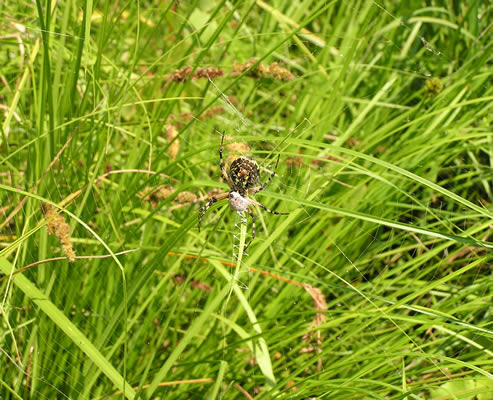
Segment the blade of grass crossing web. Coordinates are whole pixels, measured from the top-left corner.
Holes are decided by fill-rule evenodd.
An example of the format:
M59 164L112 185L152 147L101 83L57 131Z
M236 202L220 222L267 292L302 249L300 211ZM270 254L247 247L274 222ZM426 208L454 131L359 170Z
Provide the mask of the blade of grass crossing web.
M257 335L259 336L257 346L252 339L249 345L256 360L266 380L267 385L271 387L275 385L276 381L274 374L269 352L266 341L262 336L263 332L256 316L241 288L238 284L237 278L233 276L217 261L211 260L211 263L224 278L230 282L232 288L237 298L247 315ZM226 321L244 340L252 336L243 330L238 330L238 327L233 322L228 320L224 315L221 315L221 320Z
M224 376L225 371L228 364L224 361L221 361L220 364L219 371L217 376L216 381L213 387L212 392L208 399L213 400L217 398L218 396L219 391L223 382Z
M213 296L211 296L213 300L208 304L199 317L196 318L191 326L187 330L185 334L159 371L155 375L154 379L145 393L148 399L152 398L158 386L166 377L175 363L193 338L201 331L203 325L209 322L212 314L217 309L229 290L229 286L224 286L220 292Z

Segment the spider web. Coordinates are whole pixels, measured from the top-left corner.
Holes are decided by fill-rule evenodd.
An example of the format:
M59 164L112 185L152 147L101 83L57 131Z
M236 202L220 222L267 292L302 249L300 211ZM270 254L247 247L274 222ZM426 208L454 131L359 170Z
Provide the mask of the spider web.
M440 303L428 309L438 324L414 334L392 307L406 296L402 292L382 289L398 281L392 270L397 267L415 289L444 278L442 269L453 263L456 271L481 258L481 249L465 246L462 254L453 247L440 249L441 243L435 236L401 229L406 224L437 218L432 230L488 240L486 229L471 229L478 219L473 215L449 223L447 215L457 210L442 192L434 202L422 194L431 188L417 184L410 186L404 177L371 160L339 151L333 146L313 148L307 138L363 153L357 142L365 139L354 130L342 145L336 141L346 134L334 123L322 136L318 132L324 118L307 112L285 125L267 120L260 123L244 111L254 96L236 105L231 99L239 90L211 77L202 85L205 100L224 107L225 112L214 119L215 128L197 112L190 123L194 131L209 132L198 139L189 129L179 137L183 149L198 148L199 154L183 150L190 159L152 160L151 172L146 157L130 163L136 133L132 131L137 112L116 122L103 119L95 125L115 129L127 140L122 143L108 132L104 159L92 156L83 122L74 123L74 132L65 143L53 143L52 157L43 169L30 165L18 172L19 158L36 159L35 144L28 144L26 124L14 123L4 137L24 136L17 146L28 148L11 159L2 156L2 184L18 190L2 191L3 241L4 256L19 274L2 276L2 323L0 356L8 371L1 379L18 393L36 398L107 398L120 391L101 365L61 327L72 323L122 376L125 371L131 386L149 387L169 361L170 365L159 381L176 384L160 389L161 398L203 398L219 374L216 367L208 367L209 360L220 361L241 377L226 376L220 391L222 398L242 398L241 385L249 385L245 391L253 397L258 389L265 389L270 364L277 381L294 372L296 365L277 362L302 352L317 357L331 344L326 335L339 331L319 328L323 322L342 314L379 312L389 323L386 329L396 329L427 366L414 376L436 367L440 379L448 377L447 369L427 355L420 334L432 341L445 332L444 355L478 368L474 361L479 346L490 331L463 317L462 310L471 304L469 297L489 299L482 268L453 281L456 292L444 285L431 288L438 298L457 297L457 315L440 325L440 314L451 310ZM235 270L242 224L248 223L246 237L251 237L251 222L225 207L215 207L205 216L200 236L192 227L183 236L180 229L197 210L198 199L205 198L219 174L196 173L194 163L218 166L217 149L223 128L237 142L246 144L261 167L261 178L266 179L274 167L276 154L282 154L277 175L257 198L269 208L290 212L288 228L282 225L285 218L257 211L257 237L241 260L241 271ZM410 46L425 48L422 66L396 68L396 73L432 79L429 63L445 59L451 64L455 61L424 34L415 34L416 23L374 1L379 17L398 24L394 31L377 32L383 53L399 54L404 51L392 32L417 38ZM65 206L87 224L86 228L62 211L58 213L70 227L70 236L77 258L75 264L59 258L37 265L39 261L65 256L62 243L54 234L49 236L38 197L20 203L26 197L20 190L33 193L56 205L73 195L76 200ZM221 303L222 308L209 314L218 324L206 331L192 332L214 297L227 285L238 285L259 321L254 325L235 294ZM360 219L358 202L364 202L364 190L379 179L394 193L386 204L370 203L364 214L376 218L371 222ZM391 347L381 346L368 350L368 357L383 353L390 366L386 373L405 378L420 361L396 357ZM338 112L354 122L367 104L380 95L384 82L360 97L347 98ZM291 241L293 236L309 248L301 233L307 225L318 231L312 238L324 237L329 248L308 253ZM349 346L331 351L332 361L344 356L348 363L361 364L360 353ZM479 176L488 174L470 149L449 165L468 164L467 154ZM313 377L331 369L326 363L314 363L304 377ZM381 335L368 324L361 337L380 344ZM379 107L390 109L401 100L412 105L414 98L386 100L379 96ZM173 186L174 193L151 204L156 197L154 190L167 185ZM43 297L14 281L21 274L36 285ZM337 48L339 58L352 53L356 37ZM401 226L384 225L385 218L401 209ZM268 305L287 302L286 315L276 315ZM124 266L125 277L99 239L109 246ZM402 306L419 315L423 302L403 302ZM272 87L261 79L251 84L256 94ZM170 148L165 140L156 139L158 155L165 155ZM171 359L181 344L187 342L195 356L184 352ZM69 321L56 320L57 314L43 308L52 303ZM428 253L436 261L419 264L410 262ZM222 264L234 279L230 284L219 275ZM180 193L195 193L195 200L179 202ZM175 381L199 379L189 390ZM204 346L215 336L221 337L222 346ZM30 31L20 35L25 43L35 43ZM426 168L416 162L416 175L425 174ZM335 390L318 396L329 399L339 393ZM242 58L265 54L257 48ZM12 246L18 237L26 238L23 246ZM313 42L302 36L301 45L312 46ZM399 255L394 249L410 247L407 253ZM19 121L27 121L28 112L20 112ZM280 106L282 101L273 97L271 107ZM257 36L247 25L244 29L253 39ZM324 49L309 47L314 57ZM373 130L371 112L365 116ZM334 341L344 342L345 337L335 335ZM402 259L411 267L399 268ZM454 70L446 78L453 83ZM461 324L465 330L450 330ZM307 332L303 338L294 332Z

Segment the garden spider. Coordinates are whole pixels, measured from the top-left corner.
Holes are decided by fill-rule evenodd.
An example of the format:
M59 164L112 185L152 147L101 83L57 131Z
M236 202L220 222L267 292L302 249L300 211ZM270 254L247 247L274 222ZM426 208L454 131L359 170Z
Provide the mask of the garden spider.
M241 156L233 161L229 170L229 174L226 172L223 161L223 154L224 132L223 133L219 150L220 166L222 176L229 186L230 191L212 196L208 202L200 208L198 218L198 229L200 233L201 218L213 204L222 200L228 198L230 207L239 213L247 211L252 219L252 237L245 247L245 251L255 238L255 218L249 206L256 205L268 212L277 215L288 215L288 213L281 213L268 209L262 204L252 199L248 198L248 195L253 195L264 189L274 176L275 176L280 156L278 155L274 170L266 182L259 186L255 186L259 180L259 167L256 161L249 157Z

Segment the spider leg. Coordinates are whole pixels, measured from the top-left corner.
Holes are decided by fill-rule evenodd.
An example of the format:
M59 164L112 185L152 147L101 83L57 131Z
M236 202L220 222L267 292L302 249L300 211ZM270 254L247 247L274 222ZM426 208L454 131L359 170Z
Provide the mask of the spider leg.
M255 218L250 208L247 208L247 210L249 214L252 219L252 236L250 240L247 244L244 249L244 251L246 251L254 239L255 237L256 229Z
M200 233L201 220L204 215L207 211L213 204L217 202L225 199L229 196L229 192L225 192L215 196L212 196L206 204L199 209L198 222L198 230Z
M249 193L252 194L258 193L259 192L264 189L267 185L273 178L276 174L276 172L278 165L280 157L280 155L279 153L277 159L276 164L274 170L270 176L264 184L255 188L250 189Z
M289 215L289 213L281 213L274 210L271 210L269 209L259 202L256 201L250 198L249 197L250 202L258 206L264 210L272 214L277 215Z
M223 131L221 142L221 145L219 149L220 164L221 174L224 180L226 180L226 181L230 187L230 188L233 187L230 177L228 175L224 166L223 157L223 147L225 132Z

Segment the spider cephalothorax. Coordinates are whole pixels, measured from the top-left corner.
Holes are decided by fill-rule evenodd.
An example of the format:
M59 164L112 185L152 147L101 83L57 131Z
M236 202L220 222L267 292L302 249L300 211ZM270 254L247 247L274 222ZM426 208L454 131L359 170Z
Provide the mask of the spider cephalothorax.
M222 200L228 199L230 207L237 212L248 212L252 219L252 237L245 247L246 250L255 237L255 218L250 208L251 205L256 205L268 212L277 215L287 215L287 213L281 213L268 209L262 204L252 199L248 198L248 195L257 193L265 188L270 181L275 175L279 160L279 154L278 156L274 170L265 183L259 186L255 186L259 180L259 167L256 161L249 157L242 156L235 159L232 163L228 174L224 168L223 159L223 151L224 133L223 133L219 152L221 173L223 178L228 184L231 191L212 196L206 205L200 208L198 219L198 228L200 232L201 219L212 204Z

